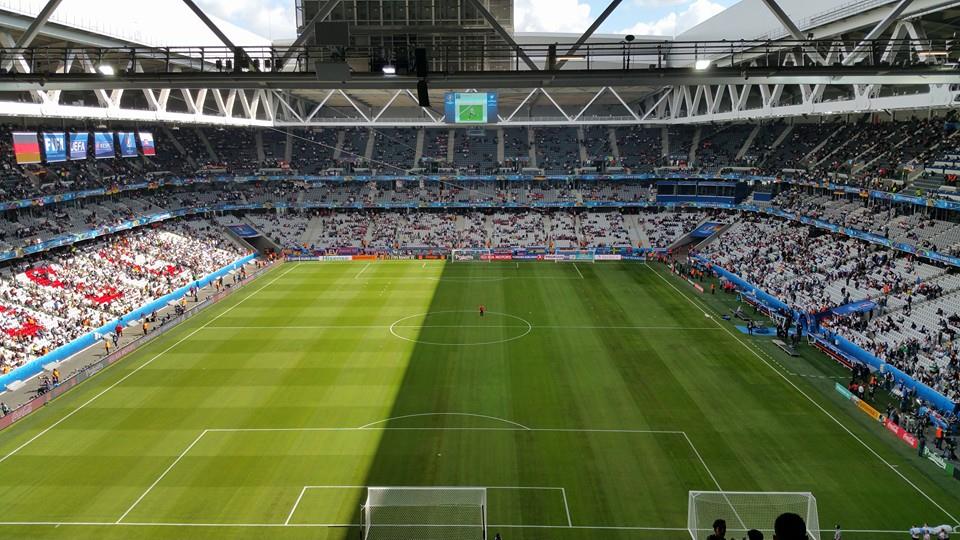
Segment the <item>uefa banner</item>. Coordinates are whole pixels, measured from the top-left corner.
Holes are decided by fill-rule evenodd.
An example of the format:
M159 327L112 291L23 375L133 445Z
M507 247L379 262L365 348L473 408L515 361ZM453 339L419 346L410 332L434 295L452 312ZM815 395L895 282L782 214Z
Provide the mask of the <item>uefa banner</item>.
M95 158L98 159L115 158L114 137L113 133L95 133L94 136Z
M44 133L42 136L44 144L44 148L45 158L48 163L59 162L67 161L67 154L66 135L63 133Z
M13 144L16 161L19 164L27 164L38 163L41 161L40 148L36 132L13 132Z
M142 151L144 156L156 156L156 150L154 140L152 133L148 132L139 132L139 137Z
M117 132L121 154L121 157L137 157L138 154L136 140L136 134L132 132Z
M81 133L70 133L69 136L70 143L69 148L69 160L83 160L87 158L88 154L89 133L85 132Z

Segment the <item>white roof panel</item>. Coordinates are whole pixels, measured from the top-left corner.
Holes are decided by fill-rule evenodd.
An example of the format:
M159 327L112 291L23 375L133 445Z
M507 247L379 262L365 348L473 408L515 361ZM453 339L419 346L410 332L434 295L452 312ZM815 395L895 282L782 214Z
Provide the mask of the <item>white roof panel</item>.
M677 41L704 41L728 39L754 39L768 34L780 32L783 27L762 0L741 0L718 14L677 36ZM803 29L802 20L818 13L842 7L846 2L835 0L775 0L793 21Z

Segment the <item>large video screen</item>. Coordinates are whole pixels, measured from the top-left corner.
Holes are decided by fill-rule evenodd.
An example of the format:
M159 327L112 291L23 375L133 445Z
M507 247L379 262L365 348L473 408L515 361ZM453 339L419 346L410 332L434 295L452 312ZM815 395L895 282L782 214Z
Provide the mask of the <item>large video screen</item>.
M478 124L493 123L497 122L498 106L497 93L477 92L463 93L449 92L445 94L444 106L446 121L459 124Z
M40 148L36 132L13 132L13 144L16 161L19 164L39 163L41 161Z
M59 162L67 161L67 154L66 135L63 133L44 133L43 136L45 158L48 163Z

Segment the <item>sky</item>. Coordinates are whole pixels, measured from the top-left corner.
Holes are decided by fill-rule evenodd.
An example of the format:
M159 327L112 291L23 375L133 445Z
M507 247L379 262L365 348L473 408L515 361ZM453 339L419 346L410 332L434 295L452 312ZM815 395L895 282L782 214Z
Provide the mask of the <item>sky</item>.
M733 4L737 0L624 0L598 31L602 33L674 36L714 15ZM521 32L582 32L608 5L609 0L515 0L515 30ZM199 4L210 13L251 31L272 39L295 36L295 19L294 0L198 0Z

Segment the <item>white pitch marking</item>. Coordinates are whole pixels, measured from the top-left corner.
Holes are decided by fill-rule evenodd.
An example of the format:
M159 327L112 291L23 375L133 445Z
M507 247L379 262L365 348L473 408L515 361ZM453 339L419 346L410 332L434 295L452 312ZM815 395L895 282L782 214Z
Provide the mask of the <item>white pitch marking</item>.
M165 522L125 522L121 523L107 522L8 521L0 523L0 527L47 526L80 526L97 527L108 526L131 527L161 527L234 528L275 528L292 527L315 528L357 528L362 526L357 523L335 523L291 524L287 525L279 523L187 523ZM676 532L689 530L685 527L616 526L603 526L581 525L572 526L562 525L491 524L487 527L505 528L554 529L607 530ZM904 530L847 529L843 529L845 533L904 535ZM820 529L820 532L832 532L834 529Z
M304 495L308 488L308 486L304 486L299 494L284 523L284 525L288 525L292 518L296 510Z
M245 301L252 297L284 276L300 264L297 263L254 292L243 298L238 302L187 335L166 349L162 351L87 401L65 415L59 420L43 430L7 454L0 458L1 463L78 412L127 379L188 339L240 305Z
M844 424L812 398L781 371L777 369L726 327L716 320L712 319L724 331L778 375L819 410L829 418L885 465L955 523L960 523L960 521L922 490L895 467L878 453ZM651 268L655 274L695 307L705 314L707 313L702 306L685 294L659 272Z
M367 263L354 277L354 279L358 279L360 276L362 274L370 267L371 263Z
M580 279L584 279L584 277L577 265L577 263L574 263L573 265L578 274Z
M527 328L527 325L429 325L407 324L396 324L392 325L325 325L291 326L210 326L202 329L207 330L293 330L316 329L377 329L402 328ZM598 329L635 330L691 331L719 331L722 329L715 327L691 327L669 326L614 326L592 325L531 325L535 329L550 329L579 330Z
M118 519L116 523L120 523L152 490L179 462L203 437L208 431L204 430L181 453L140 496L134 502Z
M470 413L434 412L424 413L412 414L388 418L369 423L359 427L358 429L366 429L373 426L391 421L411 418L431 416L456 416L473 417L493 420L509 424L525 430L531 430L528 426L509 420L493 416Z

